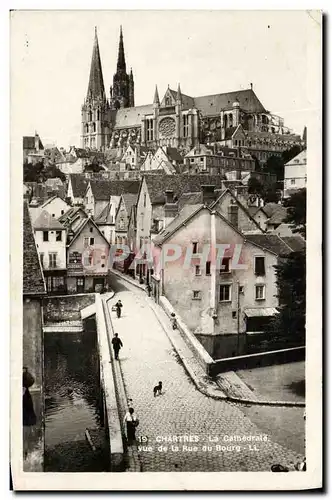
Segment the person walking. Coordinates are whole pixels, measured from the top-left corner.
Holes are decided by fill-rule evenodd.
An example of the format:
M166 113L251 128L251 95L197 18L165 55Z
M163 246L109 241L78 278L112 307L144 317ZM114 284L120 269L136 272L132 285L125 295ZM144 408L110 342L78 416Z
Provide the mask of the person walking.
M115 306L116 307L117 317L120 318L121 316L121 310L123 306L122 302L120 301L122 300L118 300L118 301Z
M136 431L137 426L139 425L139 421L132 407L130 407L125 415L124 419L124 423L126 426L127 434L127 438L128 444L132 444L136 439L135 433Z
M118 332L117 334L116 332L112 340L113 350L114 348L115 359L118 360L119 351L123 344L121 340L118 336Z

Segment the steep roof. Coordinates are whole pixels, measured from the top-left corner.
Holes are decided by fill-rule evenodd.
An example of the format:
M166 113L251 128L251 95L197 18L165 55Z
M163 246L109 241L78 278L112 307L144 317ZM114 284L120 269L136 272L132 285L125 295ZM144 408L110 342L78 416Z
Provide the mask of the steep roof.
M23 208L23 295L45 294L46 290L44 278L35 242L27 203L25 201Z
M55 195L45 201L41 207L42 208L44 208L53 201L57 198L61 199L61 201L65 201L60 197L61 196Z
M35 149L35 136L23 136L23 149ZM39 137L39 149L44 149L44 147Z
M61 216L59 217L58 221L66 227L70 225L80 212L87 218L88 216L81 207L71 207L70 209Z
M84 174L70 174L69 177L69 182L71 182L74 198L78 197L82 198L85 194L88 183L89 180L86 178Z
M168 147L166 149L166 153L169 159L178 163L182 163L183 162L183 158L176 148Z
M184 94L180 91L182 105L182 109L190 109L194 107L195 103L195 99L192 97ZM176 101L177 99L178 91L173 90L169 88L168 90L171 94L174 100Z
M304 150L297 155L285 164L285 166L293 165L306 165L307 161L307 152L308 151Z
M161 244L170 234L175 232L186 220L190 218L204 206L201 204L196 204L194 205L188 205L184 206L177 216L168 224L164 230L159 233L152 241L157 245Z
M136 202L137 200L137 193L135 194L129 193L125 193L121 195L128 214L130 214L131 208Z
M251 243L269 251L277 255L282 256L286 256L293 252L292 251L291 247L286 244L278 235L272 234L260 234L245 234L245 239Z
M91 62L89 82L88 86L87 95L87 99L91 99L98 98L105 99L105 91L104 86L103 77L99 47L97 34L97 30L95 27L95 34L94 43Z
M176 174L172 175L162 174L150 174L148 173L143 175L148 188L150 199L152 204L163 204L165 200L165 191L170 190L174 191L174 195L178 200L182 194L186 192L194 193L200 191L202 185L213 185L217 188L221 188L222 176L218 175L213 176L205 174L189 175L191 174Z
M95 219L95 223L98 224L112 224L112 221L110 212L111 206L110 202L109 201L105 207Z
M136 127L141 127L141 122L144 117L144 115L148 114L152 114L153 110L153 104L149 104L145 105L127 108L121 108L116 112L116 116L114 129L120 128L138 126Z
M225 93L206 96L196 97L194 99L195 106L201 111L204 116L215 115L219 113L223 109L231 108L236 99L239 103L242 110L249 112L267 112L252 89L247 89L245 90L241 90Z
M286 208L281 205L279 205L277 209L274 211L272 215L267 222L269 223L267 224L274 224L272 225L280 224L282 223L287 215L287 208Z
M305 250L306 246L306 243L303 237L299 235L292 235L294 236L281 237L282 240L295 252L300 251L298 252Z
M196 205L192 205L184 206L180 213L171 221L166 228L153 239L153 241L156 245L160 245L164 242L173 234L185 223L186 223L193 217L203 209L205 209L212 213L211 207L207 207L201 203ZM238 234L244 239L244 235L234 226L230 222L227 218L223 216L220 212L216 211L215 214L221 219L229 226Z
M266 204L262 207L264 210L264 211L268 217L271 217L276 210L277 210L279 206L280 208L280 204L272 202L270 202Z
M215 202L211 204L211 208L215 207L220 200L227 194L225 193L229 193L236 202L237 204L247 216L256 226L261 232L262 230L258 223L252 216L245 205L242 204L236 196L231 190L227 188L227 189L222 192Z
M90 180L91 189L96 200L108 200L110 196L120 196L124 193L129 193L133 194L138 193L140 182L136 180Z
M83 219L79 225L73 230L74 234L74 235L72 239L68 244L68 248L74 242L87 224L90 223L95 227L100 235L105 241L109 246L109 243L103 234L98 227L94 220L90 217L86 218L88 219Z
M64 230L65 228L63 224L53 217L45 210L43 210L33 224L34 230Z

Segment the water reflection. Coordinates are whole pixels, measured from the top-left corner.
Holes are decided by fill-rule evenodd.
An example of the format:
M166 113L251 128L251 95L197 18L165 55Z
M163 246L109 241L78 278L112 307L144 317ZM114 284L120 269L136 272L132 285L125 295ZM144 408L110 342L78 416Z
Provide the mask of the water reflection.
M46 333L44 339L45 395L45 470L54 471L90 471L105 470L105 449L93 452L85 437L85 430L99 428L102 433L102 417L101 410L98 356L95 322L90 320L85 324L84 333Z

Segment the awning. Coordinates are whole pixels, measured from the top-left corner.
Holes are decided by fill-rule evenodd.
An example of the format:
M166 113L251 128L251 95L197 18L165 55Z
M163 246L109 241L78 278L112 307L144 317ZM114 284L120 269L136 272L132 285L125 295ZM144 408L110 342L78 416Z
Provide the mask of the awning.
M244 314L248 317L270 317L275 315L278 314L278 310L275 308L252 308L244 310Z

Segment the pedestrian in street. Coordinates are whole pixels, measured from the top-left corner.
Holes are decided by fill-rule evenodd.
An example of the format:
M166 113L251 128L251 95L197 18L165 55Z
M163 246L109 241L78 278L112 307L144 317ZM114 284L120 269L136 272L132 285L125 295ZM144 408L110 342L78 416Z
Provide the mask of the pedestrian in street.
M151 293L152 289L149 283L146 288L147 292L149 297L151 297Z
M132 444L136 439L135 433L136 431L137 426L139 425L139 421L132 407L130 407L124 418L124 423L126 426L127 434L127 438L128 444Z
M117 317L120 318L121 316L121 310L123 306L122 302L120 301L122 300L118 300L118 301L115 306L116 307Z
M175 313L171 313L171 321L173 330L177 329L177 322L176 318Z
M118 332L117 334L116 332L112 340L113 350L114 348L115 359L118 360L119 351L123 344L121 340L118 336Z

